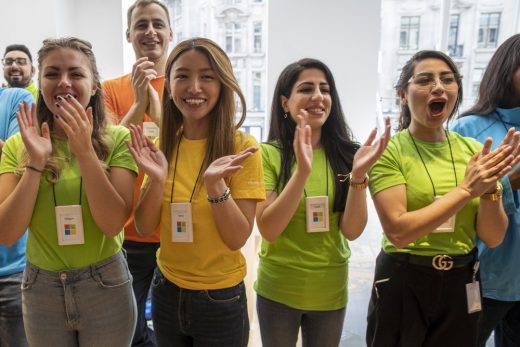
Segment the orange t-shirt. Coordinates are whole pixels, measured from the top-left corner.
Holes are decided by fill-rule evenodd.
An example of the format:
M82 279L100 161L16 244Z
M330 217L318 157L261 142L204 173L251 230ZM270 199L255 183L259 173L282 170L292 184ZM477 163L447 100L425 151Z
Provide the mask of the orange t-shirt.
M131 74L129 74L110 80L104 81L102 85L107 116L111 117L113 123L118 124L130 109L134 101L134 93L131 78ZM151 235L145 238L139 235L136 230L133 212L124 227L125 240L140 242L156 243L160 242L160 227ZM134 186L134 199L133 206L135 209L139 196L141 186L144 176L140 170ZM151 81L152 87L158 92L161 99L161 101L165 82L164 76L161 76ZM151 118L145 113L143 121L151 121Z

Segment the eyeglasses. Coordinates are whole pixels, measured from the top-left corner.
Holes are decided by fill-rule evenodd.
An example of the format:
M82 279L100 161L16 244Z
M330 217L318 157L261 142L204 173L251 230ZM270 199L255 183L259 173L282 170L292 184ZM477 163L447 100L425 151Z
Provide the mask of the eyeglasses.
M24 66L28 63L27 58L17 57L19 58L3 58L2 60L2 64L6 66L11 66L15 61L18 66Z
M447 73L441 74L437 79L433 74L429 73L420 73L412 76L408 81L408 83L412 83L417 90L424 91L429 91L440 82L443 88L448 91L454 91L459 89L459 83L462 78L462 76L451 73Z

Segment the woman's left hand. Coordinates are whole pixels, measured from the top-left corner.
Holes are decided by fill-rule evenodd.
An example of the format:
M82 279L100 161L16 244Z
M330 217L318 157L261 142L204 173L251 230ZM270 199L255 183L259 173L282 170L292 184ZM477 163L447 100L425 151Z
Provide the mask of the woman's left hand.
M230 176L236 172L243 167L242 162L255 153L258 149L258 147L250 147L234 155L229 155L219 158L212 162L206 170L203 176L206 185L210 185L215 183L222 179Z
M93 119L92 108L88 107L85 111L83 107L72 95L68 94L65 98L60 97L56 104L58 107L58 111L54 118L56 123L63 129L68 139L71 150L77 157L88 152L93 149L91 138L93 127Z
M357 151L353 160L352 177L354 181L358 182L363 181L368 171L380 157L388 144L390 137L390 128L391 130L390 118L385 118L385 132L375 143L374 140L377 134L377 129L372 130L367 140Z

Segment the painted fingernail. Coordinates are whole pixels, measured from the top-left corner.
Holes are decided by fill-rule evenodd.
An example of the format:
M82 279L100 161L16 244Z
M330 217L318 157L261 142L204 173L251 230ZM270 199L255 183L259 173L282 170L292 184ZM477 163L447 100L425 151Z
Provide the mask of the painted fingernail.
M61 96L57 96L58 101L62 101L64 98Z
M59 103L55 103L55 106L59 108L61 107Z
M70 98L71 100L72 96L71 94L67 94L66 96L69 100Z
M54 116L57 120L59 117L59 115L54 114Z

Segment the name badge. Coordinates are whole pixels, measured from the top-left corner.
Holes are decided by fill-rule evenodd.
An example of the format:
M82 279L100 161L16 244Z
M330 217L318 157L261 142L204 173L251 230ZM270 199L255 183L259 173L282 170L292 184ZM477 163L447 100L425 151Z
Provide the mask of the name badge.
M456 215L453 215L443 223L435 230L434 229L433 233L449 233L454 232L455 222ZM435 201L440 199L443 197L441 196L435 196Z
M148 137L151 138L155 138L159 137L159 128L154 122L148 121L147 122L143 122L143 134Z
M315 196L313 197L306 197L306 224L308 233L319 232L329 232L329 203L328 196Z
M58 242L59 246L74 245L79 245L84 244L84 234L81 205L70 205L66 206L56 206L55 208Z
M476 275L479 267L479 261L476 261L473 268L473 273L472 282L466 284L466 290L468 309L469 314L477 312L482 310L482 306L481 299L479 283L476 279Z
M187 202L187 203L170 203L171 211L171 226L172 242L182 242L189 243L193 242L192 208L191 203Z

